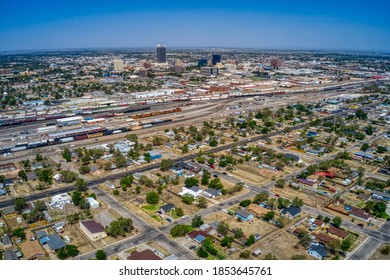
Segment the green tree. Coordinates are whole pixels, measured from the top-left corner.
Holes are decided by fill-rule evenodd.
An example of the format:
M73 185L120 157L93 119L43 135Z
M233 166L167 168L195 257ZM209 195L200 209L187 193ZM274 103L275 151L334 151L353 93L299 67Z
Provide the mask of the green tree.
M226 224L228 223L221 221L223 222L220 222L217 228L218 235L219 234L224 236L228 234L229 230L229 224Z
M341 248L343 252L349 251L349 249L350 249L352 245L352 240L351 242L350 238L348 238L344 239L341 243Z
M184 215L184 212L182 208L176 208L176 214L179 218L180 217Z
M208 253L203 247L200 247L197 252L198 257L203 258L207 258L209 254Z
M53 173L51 168L44 168L38 171L38 179L42 182L44 182L50 185L52 184L52 181Z
M197 186L199 184L199 180L195 177L190 177L186 179L185 182L185 186Z
M192 218L192 222L191 224L193 228L197 228L201 226L203 223L204 225L204 222L201 216L195 215L193 219Z
M265 192L257 194L256 193L255 199L254 197L253 203L258 204L262 203L263 202L268 200L269 196L269 194Z
M28 180L26 172L24 170L20 170L18 173L18 176L25 181L27 181Z
M233 243L233 238L228 236L224 236L224 237L221 241L220 243L222 247L226 247L230 248L231 246L232 241Z
M241 252L239 256L240 258L244 259L248 259L250 256L250 252L249 250L245 250Z
M366 151L369 147L369 144L365 143L361 146L360 150L361 149L362 151Z
M298 197L295 197L292 202L293 205L297 207L302 207L304 204L302 199Z
M172 167L174 163L173 160L169 159L163 159L160 164L160 170L163 171L167 171Z
M83 179L82 178L78 179L75 183L75 187L77 191L81 191L82 192L87 190L87 182Z
M271 211L267 212L264 216L264 220L269 221L271 221L275 216L275 212Z
M95 259L98 260L106 260L107 258L106 252L105 251L101 249L101 250L96 251L95 255Z
M130 218L126 218L120 217L118 220L111 222L109 226L106 226L105 231L106 231L108 235L115 237L119 236L120 235L125 236L125 235L133 230L133 223L131 219Z
M87 165L82 165L79 169L79 173L82 174L86 174L91 172L89 171L91 171L89 166Z
M62 260L63 260L67 258L77 256L79 253L79 251L76 246L72 245L66 245L65 247L58 250L57 253L57 257Z
M215 179L211 180L208 186L209 188L216 189L223 189L224 186L223 185L219 178L213 178Z
M275 186L279 188L284 188L284 187L286 183L287 182L283 179L279 179L275 182Z
M239 205L243 207L246 207L250 205L251 204L251 200L249 199L245 199L247 200L242 200Z
M335 227L340 228L340 227L342 223L342 219L339 217L337 216L332 219L332 223Z
M71 152L68 148L64 148L64 150L62 154L63 158L68 162L72 161L71 160L71 156L72 158Z
M27 208L27 203L25 198L23 197L18 197L14 199L14 206L15 210L19 212L20 213L25 209Z
M170 231L171 236L174 237L180 237L185 235L192 230L192 227L190 225L186 225L178 224L179 225L175 225Z
M23 229L19 227L20 228L15 229L12 234L14 236L22 238L20 239L25 239L26 237L26 235Z
M242 229L240 228L238 228L234 230L234 237L235 239L239 239L239 238L243 237L243 234L244 236Z
M198 208L203 209L207 208L208 204L206 199L204 197L200 197L198 200Z
M245 243L245 246L249 247L250 246L255 243L256 239L255 241L255 236L253 234L249 235L249 236Z
M159 196L157 192L151 191L153 192L149 192L146 196L146 202L150 204L157 204L159 201Z
M192 197L192 195L187 193L188 194L184 194L182 197L182 202L184 202L186 204L191 204L193 203L195 199L193 195Z
M303 230L300 234L300 238L299 243L305 248L306 248L311 244L312 240L310 234L305 230Z
M131 187L132 184L134 179L133 175L131 175L123 177L120 181L120 184L123 188L123 186L127 187Z
M71 171L67 170L63 170L59 173L62 175L63 180L65 183L69 183L74 182L78 178L77 174Z

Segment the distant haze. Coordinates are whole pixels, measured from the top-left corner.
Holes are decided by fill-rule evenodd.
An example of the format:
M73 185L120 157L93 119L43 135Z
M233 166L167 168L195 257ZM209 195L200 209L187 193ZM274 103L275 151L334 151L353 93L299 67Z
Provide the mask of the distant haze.
M46 49L120 47L153 47L158 43L178 47L204 47L211 46L220 47L274 49L303 49L373 51L390 52L390 1L337 1L333 0L323 1L284 0L276 1L202 1L134 1L118 0L104 1L100 0L36 1L5 1L1 2L0 31L0 51Z

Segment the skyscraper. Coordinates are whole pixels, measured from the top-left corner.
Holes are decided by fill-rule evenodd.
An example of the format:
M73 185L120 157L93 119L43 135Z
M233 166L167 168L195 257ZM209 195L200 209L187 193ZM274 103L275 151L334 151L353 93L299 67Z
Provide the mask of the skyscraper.
M114 59L113 61L113 65L114 71L123 71L124 68L124 64L122 60L120 59Z
M216 65L217 63L221 62L221 55L217 54L214 54L212 57L212 65Z
M166 46L164 45L160 45L158 44L156 49L157 53L157 63L165 63L167 62L166 55Z

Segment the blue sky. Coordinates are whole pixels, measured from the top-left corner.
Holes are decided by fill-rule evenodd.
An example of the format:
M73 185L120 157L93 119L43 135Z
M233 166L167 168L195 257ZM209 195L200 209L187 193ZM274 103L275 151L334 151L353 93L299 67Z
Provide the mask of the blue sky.
M390 1L383 0L375 1L346 1L340 0L314 1L294 0L264 1L258 0L250 1L218 1L166 1L86 0L28 1L24 0L14 1L0 0L0 51L15 50L73 48L104 47L152 47L159 43L174 47L245 47L265 49L316 49L381 51L390 52Z

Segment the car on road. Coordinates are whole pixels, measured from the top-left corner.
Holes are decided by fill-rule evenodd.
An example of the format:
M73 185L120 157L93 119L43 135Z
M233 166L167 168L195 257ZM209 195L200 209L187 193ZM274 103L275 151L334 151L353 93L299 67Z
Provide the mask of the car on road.
M227 172L223 172L224 175L227 175Z
M165 219L169 222L172 222L172 219L168 217Z
M192 245L188 247L190 248L188 249L192 250L196 250L197 247L194 245Z
M217 174L213 174L213 177L218 178L218 175Z
M189 217L188 215L185 215L180 218L185 219Z
M364 228L364 224L358 223L360 224L356 224L361 228Z

